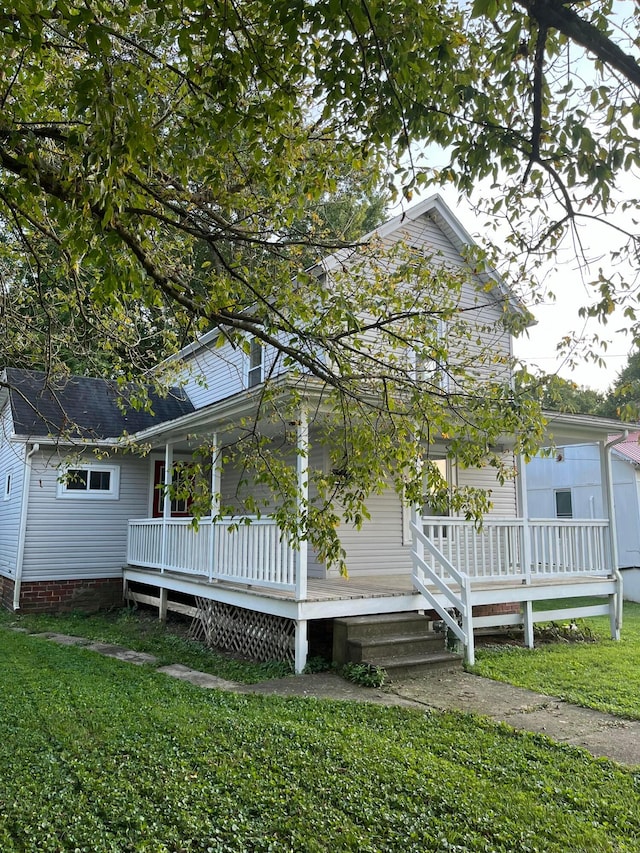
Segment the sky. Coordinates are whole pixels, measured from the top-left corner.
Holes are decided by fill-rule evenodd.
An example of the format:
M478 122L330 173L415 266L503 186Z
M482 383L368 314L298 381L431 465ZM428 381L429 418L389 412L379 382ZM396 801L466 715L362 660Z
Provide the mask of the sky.
M580 269L573 248L567 248L554 268L547 271L544 281L545 288L555 296L536 306L526 303L538 321L526 334L515 342L515 354L541 372L555 373L582 386L605 392L610 387L624 367L633 348L629 335L624 333L625 319L620 312L611 316L605 326L593 319L587 322L579 316L579 308L593 303L594 295L587 284L597 278L599 265L603 266L606 275L612 272L607 252L618 241L607 226L581 226L582 245L591 261L589 269ZM576 353L574 359L559 358L557 351L558 342L571 332L585 339L595 335L607 342L607 351L602 353L606 365L601 366ZM482 245L482 234L478 234L478 218L470 206L460 202L457 191L437 189L471 235ZM624 46L630 35L623 24L633 14L634 0L616 0L610 20L620 29L614 38ZM583 82L595 80L592 60L574 51L572 55L572 71ZM640 176L627 172L622 177L622 189L617 193L619 202L625 197L640 198ZM437 168L448 161L435 146L429 146L421 152L429 166ZM629 227L629 212L617 221L620 226Z
M605 392L610 387L626 364L632 347L630 337L624 333L625 321L620 312L613 314L605 326L592 318L588 321L578 315L579 309L594 300L587 283L597 277L599 257L594 253L594 262L588 270L580 270L573 251L567 250L554 269L550 269L545 276L544 285L551 295L539 305L528 305L537 321L514 345L515 355L541 372L555 373L582 386ZM561 339L569 333L577 333L583 340L594 334L607 341L607 348L603 355L605 367L583 357L576 350L573 360L558 356L557 346ZM475 240L482 244L482 234L478 232L478 220L471 207L460 201L457 191L438 190L459 219ZM582 238L587 251L607 240L608 230L593 226L584 231Z

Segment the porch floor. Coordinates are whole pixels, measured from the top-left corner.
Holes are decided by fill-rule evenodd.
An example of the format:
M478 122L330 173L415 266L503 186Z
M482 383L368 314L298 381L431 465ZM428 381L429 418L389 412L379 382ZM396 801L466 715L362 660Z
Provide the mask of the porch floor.
M294 591L255 585L236 584L226 581L210 582L205 575L189 574L130 566L125 566L123 572L125 581L137 582L187 592L197 588L197 594L205 597L226 599L229 595L269 601L286 605L318 605L341 602L360 601L360 608L364 600L396 599L401 598L412 600L408 609L424 609L425 603L413 586L410 572L390 575L374 574L345 577L335 576L323 579L308 578L306 598L297 602ZM525 598L536 600L576 596L612 594L614 580L602 576L573 574L569 576L539 576L532 578L530 584L524 584L521 578L508 577L488 580L478 579L472 583L474 605L521 600ZM399 602L389 602L395 611ZM438 595L436 588L429 590Z

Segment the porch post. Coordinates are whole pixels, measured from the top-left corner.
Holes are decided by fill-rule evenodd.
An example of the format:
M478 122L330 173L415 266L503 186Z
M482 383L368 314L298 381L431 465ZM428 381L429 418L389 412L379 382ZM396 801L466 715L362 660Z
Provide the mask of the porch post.
M529 516L527 486L526 462L523 455L519 454L516 459L517 473L517 477L516 481L517 491L518 513L521 517L523 522L522 527L522 550L521 557L523 565L522 570L523 576L527 584L531 583L532 560L531 537L531 532L529 522Z
M599 447L603 508L605 517L609 522L608 534L609 540L609 556L610 562L609 569L612 574L617 567L617 545L615 527L615 518L611 470L610 445L604 441L599 441Z
M220 506L220 460L217 437L214 433L211 443L211 452L212 456L211 463L211 524L209 548L209 581L212 581L216 572L215 559L215 544L216 524L215 520L219 512Z
M295 628L295 673L300 674L303 670L306 664L308 651L307 620L297 620Z
M172 482L173 454L173 445L167 442L165 446L164 478L163 513L161 549L161 562L162 566L161 571L163 572L167 564L168 534L168 523L171 518L171 496L168 492Z
M309 451L308 418L307 410L303 408L300 412L300 416L297 428L297 452L296 456L298 493L297 504L298 524L304 515L308 513L308 497L309 493L308 474L308 457ZM300 539L298 545L296 580L296 601L305 600L307 593L307 578L308 544L306 539ZM298 643L298 628L296 628L296 651ZM305 644L306 642L306 621L304 626ZM299 621L296 625L302 625Z
M609 442L599 441L600 462L603 504L605 515L609 522L609 535L610 573L617 581L618 592L614 596L610 596L610 630L612 639L619 640L622 623L622 580L618 566L617 535L611 459L611 449L617 444L625 440L629 434L626 429L623 434Z

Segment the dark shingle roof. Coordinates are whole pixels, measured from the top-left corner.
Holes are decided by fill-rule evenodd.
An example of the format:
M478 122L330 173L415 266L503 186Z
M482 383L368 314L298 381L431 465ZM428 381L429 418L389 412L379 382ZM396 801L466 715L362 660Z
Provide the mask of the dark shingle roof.
M153 393L149 394L152 412L137 410L127 403L127 388L119 388L116 382L99 378L72 376L61 381L56 381L42 372L13 368L6 368L15 434L24 436L35 437L55 436L98 440L120 436L125 432L131 434L162 422L169 421L195 410L183 389L172 389L165 398Z

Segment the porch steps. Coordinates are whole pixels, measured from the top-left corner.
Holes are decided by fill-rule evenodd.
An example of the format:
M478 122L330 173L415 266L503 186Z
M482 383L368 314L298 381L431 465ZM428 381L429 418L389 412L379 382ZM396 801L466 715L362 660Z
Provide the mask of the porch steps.
M418 613L399 613L334 619L333 627L333 659L335 663L356 662L365 662L384 668L391 676L417 673L440 667L461 666L462 657L446 650L444 633L433 631L433 621Z

